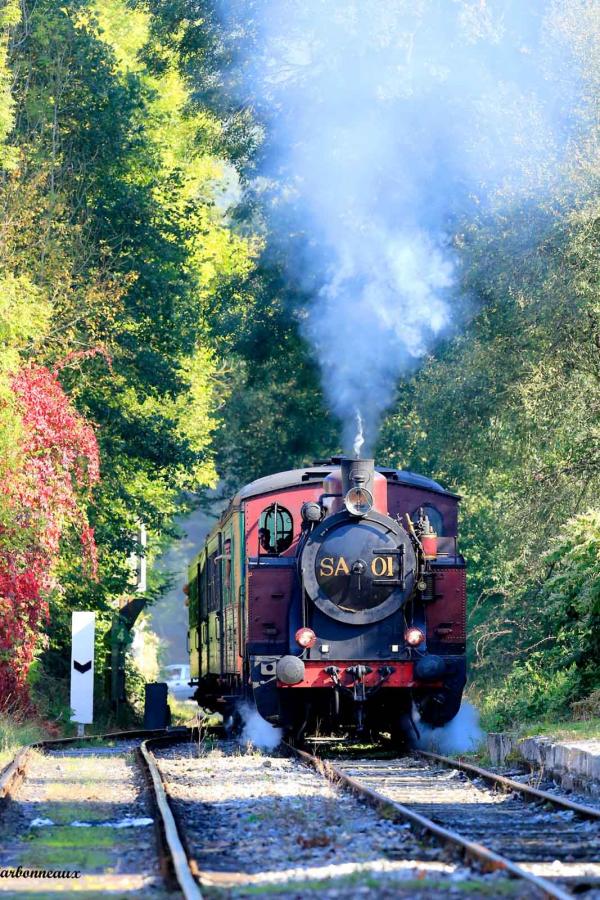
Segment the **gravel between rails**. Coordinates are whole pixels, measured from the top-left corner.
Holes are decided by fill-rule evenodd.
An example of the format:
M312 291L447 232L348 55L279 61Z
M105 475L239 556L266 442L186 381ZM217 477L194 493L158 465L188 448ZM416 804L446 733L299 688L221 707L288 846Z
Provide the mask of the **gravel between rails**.
M600 823L582 820L573 813L551 809L524 800L516 794L492 790L483 779L470 780L465 773L430 762L408 757L394 760L362 759L335 759L335 767L367 786L473 841L481 843L534 874L577 889L578 894L590 900L600 898Z
M184 744L154 751L173 806L193 857L200 871L202 892L207 899L265 896L272 898L389 898L501 897L532 898L531 888L499 873L482 874L464 866L436 843L421 843L406 824L385 818L301 763L275 751L267 755L229 741Z
M159 867L150 796L142 772L133 752L139 745L139 740L117 742L109 747L69 747L47 753L33 752L26 777L0 815L0 869L43 869L55 871L81 871L80 878L0 878L0 893L15 896L55 897L57 893L76 897L79 893L88 898L111 896L121 898L147 897L156 900L180 896L166 892Z

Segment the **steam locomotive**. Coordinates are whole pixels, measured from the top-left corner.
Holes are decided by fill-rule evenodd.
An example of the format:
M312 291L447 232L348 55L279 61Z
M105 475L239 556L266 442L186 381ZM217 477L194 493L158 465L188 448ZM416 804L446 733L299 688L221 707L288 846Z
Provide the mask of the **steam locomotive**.
M410 740L421 720L435 727L449 722L459 710L465 680L466 600L465 562L457 549L457 509L460 498L429 478L405 471L376 467L371 459L333 458L324 464L276 474L252 482L237 493L190 566L187 587L189 614L188 648L195 698L201 706L229 715L241 698L254 702L260 714L298 741L311 732L389 734L398 744Z

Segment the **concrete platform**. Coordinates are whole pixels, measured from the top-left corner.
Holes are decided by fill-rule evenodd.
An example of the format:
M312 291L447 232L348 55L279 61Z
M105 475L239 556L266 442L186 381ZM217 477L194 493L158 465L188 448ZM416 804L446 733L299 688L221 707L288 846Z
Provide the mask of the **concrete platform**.
M544 736L537 736L520 739L514 733L501 732L486 734L487 748L492 766L503 768L509 756L516 754L520 756L534 769L539 771L542 777L549 777L565 789L584 792L600 799L600 738L573 740L564 739L560 740Z
M600 797L600 738L591 740L555 740L545 737L532 737L517 741L515 748L525 760L535 767L542 770L564 788L588 793L595 797Z

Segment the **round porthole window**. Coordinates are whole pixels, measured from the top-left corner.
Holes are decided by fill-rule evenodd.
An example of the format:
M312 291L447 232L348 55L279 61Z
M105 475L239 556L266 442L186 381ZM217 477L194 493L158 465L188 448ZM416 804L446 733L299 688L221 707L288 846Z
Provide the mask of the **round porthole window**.
M275 503L264 510L260 516L259 525L259 554L279 555L291 546L293 539L293 522L292 517L288 510L279 504Z

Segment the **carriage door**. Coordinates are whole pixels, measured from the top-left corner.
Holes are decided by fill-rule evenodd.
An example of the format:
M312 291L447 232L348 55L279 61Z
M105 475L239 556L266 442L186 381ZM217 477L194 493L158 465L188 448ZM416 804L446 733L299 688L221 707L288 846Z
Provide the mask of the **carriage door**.
M204 551L198 564L198 572L197 583L199 614L199 648L198 652L199 678L208 672L208 603L207 570L206 556Z
M208 547L209 554L207 562L207 586L208 614L207 633L208 655L208 669L210 673L219 674L222 670L223 643L222 638L223 623L222 608L222 587L220 549L220 534Z
M224 671L228 673L235 673L237 661L237 601L236 603L232 551L232 538L231 533L229 529L226 537L224 533L222 574L223 582L223 621L224 627L223 631L224 647Z
M201 669L199 657L201 652L200 647L200 632L201 628L199 596L200 598L200 565L198 564L196 568L196 572L195 577L191 579L189 583L187 603L188 607L188 652L190 664L190 677L193 679L198 679Z

